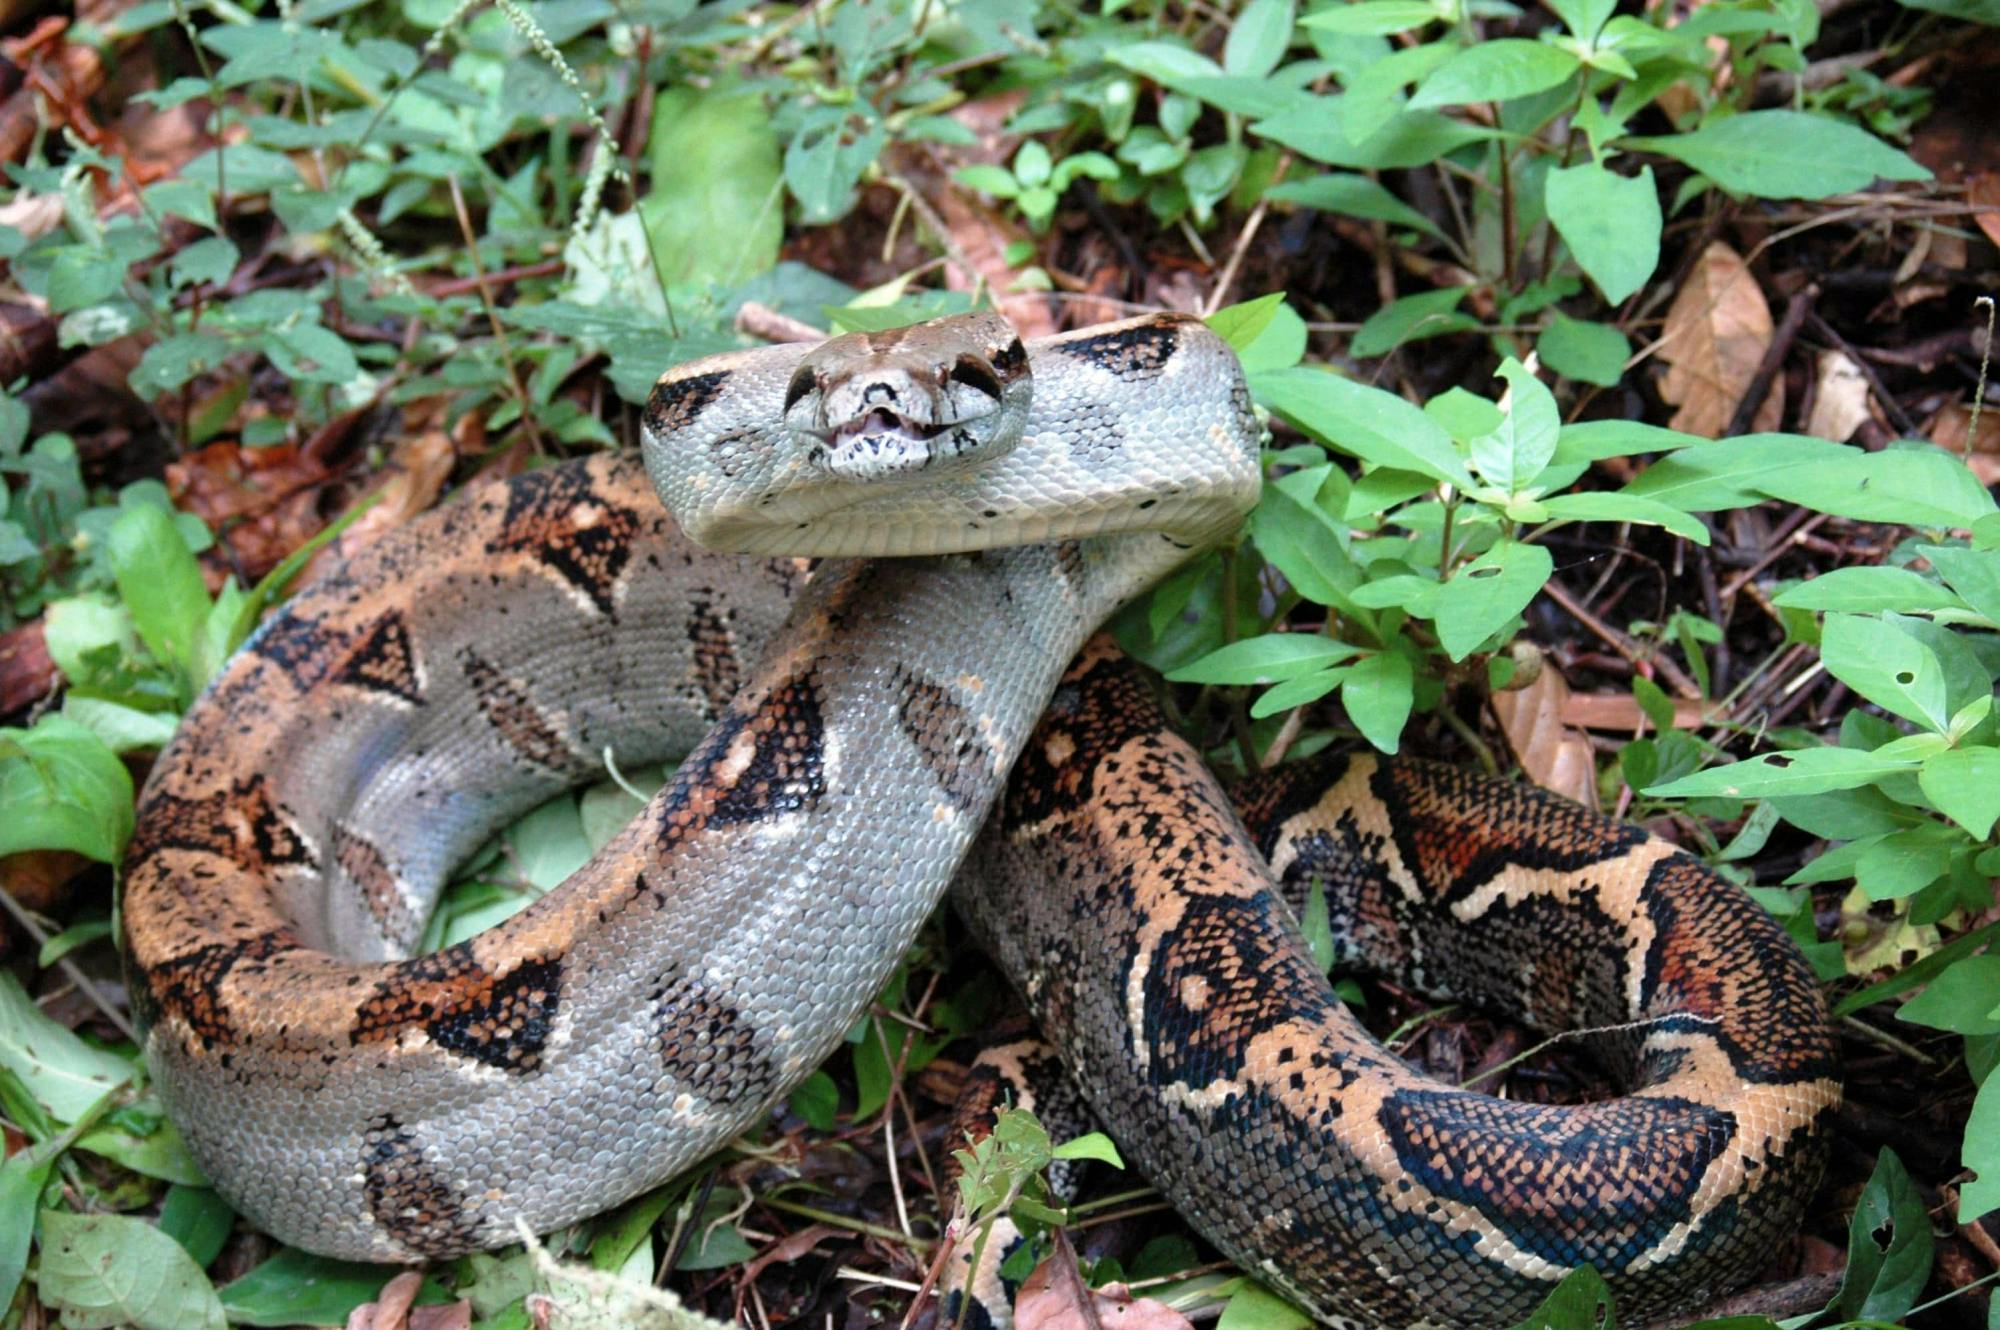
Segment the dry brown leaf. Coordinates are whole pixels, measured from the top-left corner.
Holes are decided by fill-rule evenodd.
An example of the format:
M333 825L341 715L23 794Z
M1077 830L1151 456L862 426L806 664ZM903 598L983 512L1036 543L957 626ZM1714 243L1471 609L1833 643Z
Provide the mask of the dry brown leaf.
M1986 170L1975 173L1967 183L1967 201L1974 210L1973 217L1980 229L1996 247L2000 247L2000 172Z
M0 891L4 891L23 907L47 914L60 910L69 898L68 888L75 879L92 866L92 860L68 850L28 850L0 857Z
M408 1320L408 1330L469 1330L472 1319L472 1304L464 1299L453 1303L412 1308Z
M41 620L35 620L0 633L0 717L18 711L50 694L59 681L57 670L48 653Z
M1972 438L1970 452L1966 442L1973 425L1969 408L1952 401L1939 410L1925 427L1924 434L1938 446L1962 458L1983 484L1990 486L2000 482L2000 409L1986 408L1979 413L1976 437Z
M1721 437L1772 341L1774 329L1769 306L1744 260L1726 244L1717 240L1703 252L1668 312L1659 357L1670 366L1660 382L1661 397L1680 406L1670 423L1671 428L1713 439ZM1767 431L1777 427L1783 411L1783 381L1775 378L1751 425L1754 431Z
M1060 1254L1040 1263L1021 1286L1014 1306L1016 1330L1092 1330L1096 1325L1108 1330L1193 1330L1192 1325L1183 1315L1155 1299L1133 1299L1123 1284L1113 1283L1094 1290L1085 1287L1072 1266L1056 1264L1073 1258Z
M344 560L389 530L402 525L431 506L451 474L457 459L457 451L450 437L442 430L432 429L412 435L400 444L384 472L387 479L374 490L382 497L335 541L335 561Z
M1560 715L1564 724L1571 727L1631 734L1652 729L1650 720L1629 693L1583 694L1570 693L1563 702ZM1709 723L1710 719L1701 700L1674 698L1674 723L1678 728L1691 729Z
M403 1271L384 1285L376 1301L362 1304L351 1311L346 1323L346 1330L405 1330L408 1324L410 1308L422 1284L422 1275L415 1271Z
M1812 407L1804 430L1806 434L1836 442L1846 442L1870 416L1869 382L1861 368L1844 352L1829 349L1818 354L1817 381Z
M1552 662L1545 661L1533 681L1521 689L1496 692L1491 701L1511 750L1533 782L1595 810L1599 808L1594 755L1588 737L1564 723L1565 704L1570 696L1567 684Z

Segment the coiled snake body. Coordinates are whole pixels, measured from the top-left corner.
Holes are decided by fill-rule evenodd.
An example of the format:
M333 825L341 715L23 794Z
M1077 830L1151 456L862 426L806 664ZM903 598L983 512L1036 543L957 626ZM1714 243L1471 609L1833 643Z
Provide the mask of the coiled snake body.
M480 489L371 547L269 620L211 686L153 771L128 859L122 913L131 991L159 1092L215 1186L260 1227L315 1252L381 1261L441 1258L588 1216L667 1178L740 1132L825 1057L876 991L959 867L1024 746L1029 756L993 829L981 922L1118 1136L1183 1131L1140 1156L1205 1233L1333 1319L1491 1323L1586 1259L1645 1304L1669 1304L1727 1280L1794 1219L1817 1170L1816 1123L1838 1096L1815 988L1781 931L1742 897L1654 841L1526 795L1419 767L1357 764L1328 790L1289 770L1250 795L1259 848L1283 874L1349 876L1359 890L1335 915L1355 950L1395 951L1423 981L1538 1018L1640 1021L1612 1050L1650 1086L1604 1105L1539 1110L1428 1086L1349 1029L1318 975L1292 952L1261 861L1193 758L1166 735L1104 646L1088 651L1037 739L1028 736L1070 659L1104 616L1238 520L1258 491L1257 426L1234 357L1197 322L1151 317L1022 345L1000 319L968 315L899 332L715 356L667 373L646 411L647 471L690 537L739 552L872 559L818 568L713 553L676 536L632 464L597 458ZM629 764L688 754L674 779L619 837L555 891L470 942L406 959L450 870L505 821L601 769L608 753ZM1441 932L1418 918L1432 889L1452 920ZM1081 895L1022 895L1033 874ZM1505 952L1547 934L1565 941L1540 955Z

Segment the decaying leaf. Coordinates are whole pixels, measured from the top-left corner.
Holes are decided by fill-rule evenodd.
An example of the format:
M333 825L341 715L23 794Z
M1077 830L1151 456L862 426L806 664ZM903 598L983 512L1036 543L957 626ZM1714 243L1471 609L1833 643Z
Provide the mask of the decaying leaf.
M1562 703L1561 717L1566 726L1628 734L1651 732L1653 725L1630 693L1569 693ZM1674 717L1677 728L1691 729L1712 723L1718 718L1711 712L1708 704L1699 699L1672 698Z
M1816 390L1804 433L1836 442L1846 442L1870 416L1869 383L1860 367L1841 350L1824 350L1818 356Z
M1596 810L1599 806L1594 756L1587 736L1564 722L1563 715L1569 696L1568 684L1552 663L1545 661L1535 679L1523 688L1496 692L1491 701L1510 747L1526 773L1535 783Z
M1769 306L1744 260L1731 248L1718 240L1703 252L1667 313L1659 357L1670 366L1660 382L1661 396L1679 407L1669 425L1675 430L1720 439L1772 341L1774 328ZM1752 423L1753 432L1776 429L1783 412L1783 380L1774 380Z
M2000 246L2000 172L1988 170L1975 173L1967 182L1967 202L1973 210L1973 219L1980 229L1995 246Z
M1912 925L1906 912L1899 911L1891 917L1880 917L1871 909L1872 903L1862 889L1856 885L1841 904L1841 936L1848 972L1858 976L1910 965L1939 948L1940 938L1936 925Z
M1063 1254L1042 1261L1022 1285L1015 1303L1015 1323L1018 1330L1132 1330L1194 1330L1190 1322L1177 1311L1153 1299L1133 1298L1122 1284L1114 1283L1088 1290L1072 1267L1057 1268L1057 1260L1074 1260Z
M1980 412L1975 435L1971 410L1957 402L1950 402L1940 409L1925 426L1924 435L1940 447L1963 458L1982 483L1990 486L2000 482L2000 411L1988 406Z

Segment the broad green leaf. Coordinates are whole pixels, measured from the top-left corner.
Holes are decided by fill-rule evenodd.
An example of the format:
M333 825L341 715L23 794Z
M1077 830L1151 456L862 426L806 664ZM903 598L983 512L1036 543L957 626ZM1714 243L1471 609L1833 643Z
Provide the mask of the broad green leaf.
M1122 1169L1126 1166L1114 1143L1101 1132L1091 1132L1054 1146L1051 1151L1052 1158L1060 1160L1086 1159L1104 1163Z
M1938 13L1951 17L1993 26L2000 26L2000 0L1898 0L1906 7Z
M197 1268L205 1268L219 1255L235 1225L236 1213L214 1190L206 1186L175 1184L169 1188L163 1201L158 1221L159 1228L186 1249Z
M1478 328L1477 320L1455 309L1471 289L1465 286L1433 290L1400 298L1372 313L1357 331L1349 349L1356 358L1369 359L1388 354L1409 342Z
M1295 10L1294 0L1249 0L1236 17L1224 46L1223 65L1227 75L1260 79L1270 74L1282 58L1291 40Z
M1471 443L1471 463L1478 475L1507 493L1518 493L1541 475L1555 452L1561 416L1550 391L1520 363L1509 356L1497 372L1510 385L1507 408L1499 427Z
M1020 185L1012 173L1000 165L988 163L981 163L960 168L953 173L953 179L962 186L988 194L1001 199L1013 199L1020 193Z
M1975 1179L1961 1185L1959 1199L1960 1223L1972 1223L2000 1206L2000 1076L1988 1074L1981 1086L1964 1129L1962 1164L1977 1174Z
M1303 322L1285 301L1283 293L1273 293L1255 300L1224 308L1205 320L1236 352L1246 372L1289 368L1298 364L1304 355L1307 331Z
M182 702L190 701L209 673L204 629L211 603L201 571L168 510L144 503L124 509L110 530L109 558L118 589L142 640L157 659L176 665L183 677Z
M1260 136L1291 148L1316 162L1356 170L1406 169L1427 165L1468 144L1492 137L1495 131L1430 111L1397 111L1378 123L1368 123L1366 135L1356 140L1337 111L1341 98L1320 96L1273 116L1255 121L1250 128Z
M1537 350L1544 364L1568 379L1600 386L1615 386L1622 377L1624 366L1631 353L1630 343L1623 333L1609 324L1579 321L1556 310L1537 340Z
M57 714L43 716L31 730L0 730L0 856L30 849L66 849L105 863L118 863L134 823L132 780L125 766L103 741L73 719Z
M1919 773L1919 783L1926 797L1943 813L1979 840L1987 839L2000 815L2000 749L1984 746L1951 748L1928 759Z
M1409 660L1397 650L1385 650L1362 658L1350 670L1342 686L1341 699L1349 718L1375 748L1388 755L1398 752L1400 735L1413 707L1414 674Z
M1877 619L1837 613L1827 614L1822 632L1821 659L1828 672L1868 700L1901 717L1942 734L1949 721L1944 671L1935 653L1920 642Z
M1259 695L1250 708L1251 719L1257 720L1315 702L1338 689L1351 672L1350 666L1339 666L1302 675L1276 684Z
M1995 499L1960 459L1928 444L1873 452L1847 447L1807 467L1803 454L1795 459L1794 468L1759 475L1755 485L1766 496L1853 519L1942 528L1965 527L1995 511Z
M1579 265L1599 287L1607 302L1616 305L1640 289L1657 268L1663 218L1651 167L1642 167L1636 176L1621 176L1594 162L1549 170L1544 187L1544 201L1548 216Z
M1345 607L1346 593L1360 582L1361 574L1341 544L1328 516L1315 505L1303 500L1281 482L1267 485L1257 509L1252 513L1248 527L1259 551L1275 566L1293 588L1314 603Z
M1285 301L1284 292L1273 292L1259 297L1227 306L1207 317L1204 322L1234 350L1240 353L1253 343L1264 331Z
M1660 526L1698 545L1707 546L1710 542L1709 530L1698 519L1675 508L1651 499L1620 492L1590 491L1546 497L1541 502L1551 516L1571 520L1627 521Z
M336 333L316 323L304 323L270 330L261 346L275 368L295 382L341 385L351 382L360 372L359 363L347 342Z
M1625 488L1625 492L1654 498L1687 511L1696 512L1748 506L1764 499L1763 485L1782 485L1802 471L1817 471L1844 463L1857 449L1805 436L1766 434L1692 443L1653 463Z
M101 1327L130 1326L142 1330L226 1330L224 1308L206 1277L180 1244L149 1222L127 1216L103 1214L85 1215L45 1209L41 1214L41 1250L37 1288L40 1298L62 1310L63 1324L73 1330L97 1330Z
M85 1043L79 1036L42 1012L11 973L0 971L0 1066L13 1073L41 1107L58 1123L67 1124L80 1120L112 1090L130 1081L134 1073L131 1062Z
M303 1326L344 1326L355 1308L375 1300L392 1272L383 1266L336 1260L287 1247L218 1291L230 1324L264 1327ZM417 1305L435 1305L450 1300L436 1281L427 1279L416 1297Z
M1455 385L1443 393L1432 396L1423 406L1424 413L1446 429L1453 439L1469 446L1472 441L1499 428L1504 420L1504 414L1496 403Z
M1825 114L1773 109L1750 111L1727 117L1710 116L1697 130L1679 135L1626 138L1625 145L1676 158L1731 192L1769 198L1821 199L1830 195L1867 189L1878 179L1913 181L1930 180L1930 171L1866 131Z
M1613 1298L1602 1277L1591 1266L1585 1265L1575 1269L1558 1284L1530 1317L1514 1326L1511 1330L1594 1330L1598 1327L1612 1327L1616 1322Z
M1313 633L1271 633L1232 643L1168 674L1171 681L1213 684L1242 685L1274 682L1335 665L1356 655L1358 648Z
M1377 465L1418 472L1469 490L1474 487L1470 474L1445 431L1402 397L1320 370L1302 367L1253 375L1250 383L1257 398L1313 437L1340 452Z
M1232 1295L1215 1324L1216 1330L1303 1330L1313 1324L1312 1319L1269 1290L1254 1282L1247 1281Z
M1144 41L1109 48L1104 53L1105 60L1169 87L1177 87L1181 81L1192 78L1225 76L1226 71L1214 61L1183 46L1161 41Z
M1475 102L1508 100L1547 90L1573 77L1581 65L1574 54L1553 45L1523 38L1499 38L1476 43L1461 50L1419 85L1410 102L1411 109L1420 110Z
M1300 26L1331 32L1352 35L1388 35L1439 21L1442 16L1437 6L1426 0L1359 0L1355 3L1337 3L1300 19Z
M2000 1017L1994 1009L2000 1005L2000 954L1988 953L1963 958L1942 971L1925 989L1896 1010L1897 1019L1966 1035L2000 1034Z
M1265 197L1275 202L1381 221L1419 231L1442 239L1443 233L1431 219L1404 202L1380 183L1364 175L1348 172L1331 172L1304 179L1285 181L1265 191Z
M667 283L732 284L769 270L777 260L784 224L780 149L760 90L724 81L704 89L682 84L662 89L655 100L647 151L651 185L638 209L663 281Z
M1823 747L1760 755L1747 760L1695 773L1670 782L1645 788L1644 794L1674 798L1709 797L1753 798L1811 794L1864 786L1888 775L1918 769L1922 759L1833 747Z
M828 222L839 218L851 207L861 175L876 161L888 139L887 130L876 116L863 111L871 105L865 101L847 106L820 106L793 136L785 151L782 170L785 184L798 202L805 222Z
M1613 457L1660 451L1669 451L1709 442L1704 438L1634 421L1605 420L1566 425L1561 430L1554 462L1559 465L1581 463Z
M1854 879L1870 901L1878 902L1905 898L1929 886L1949 870L1952 850L1950 831L1936 823L1927 823L1874 840L1854 859Z
M1573 36L1582 42L1593 44L1616 8L1616 0L1546 0L1550 8L1561 17Z
M1438 588L1433 608L1439 641L1453 661L1460 661L1521 612L1546 583L1553 570L1553 560L1546 548L1503 539L1474 561L1460 568Z
M1895 1323L1912 1307L1931 1274L1933 1236L1923 1197L1910 1180L1894 1151L1884 1146L1851 1221L1847 1265L1839 1293L1823 1314L1829 1323L1856 1320Z
M1919 546L1917 551L1930 561L1947 584L1975 611L1992 624L2000 625L2000 551L1967 549L1961 546ZM1895 606L1890 608L1909 610L1912 606Z
M1914 613L1926 610L1964 608L1964 602L1942 586L1907 569L1884 566L1858 566L1831 570L1775 596L1774 603L1784 608L1855 613L1894 611Z

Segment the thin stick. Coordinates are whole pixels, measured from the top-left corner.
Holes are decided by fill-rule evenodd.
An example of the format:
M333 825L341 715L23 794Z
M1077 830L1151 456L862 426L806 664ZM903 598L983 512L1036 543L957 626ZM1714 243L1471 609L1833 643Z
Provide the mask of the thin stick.
M67 977L90 1001L103 1017L126 1037L135 1043L140 1042L138 1034L127 1019L66 954L55 962ZM14 898L11 892L0 889L0 904L35 941L39 947L45 947L51 937Z

